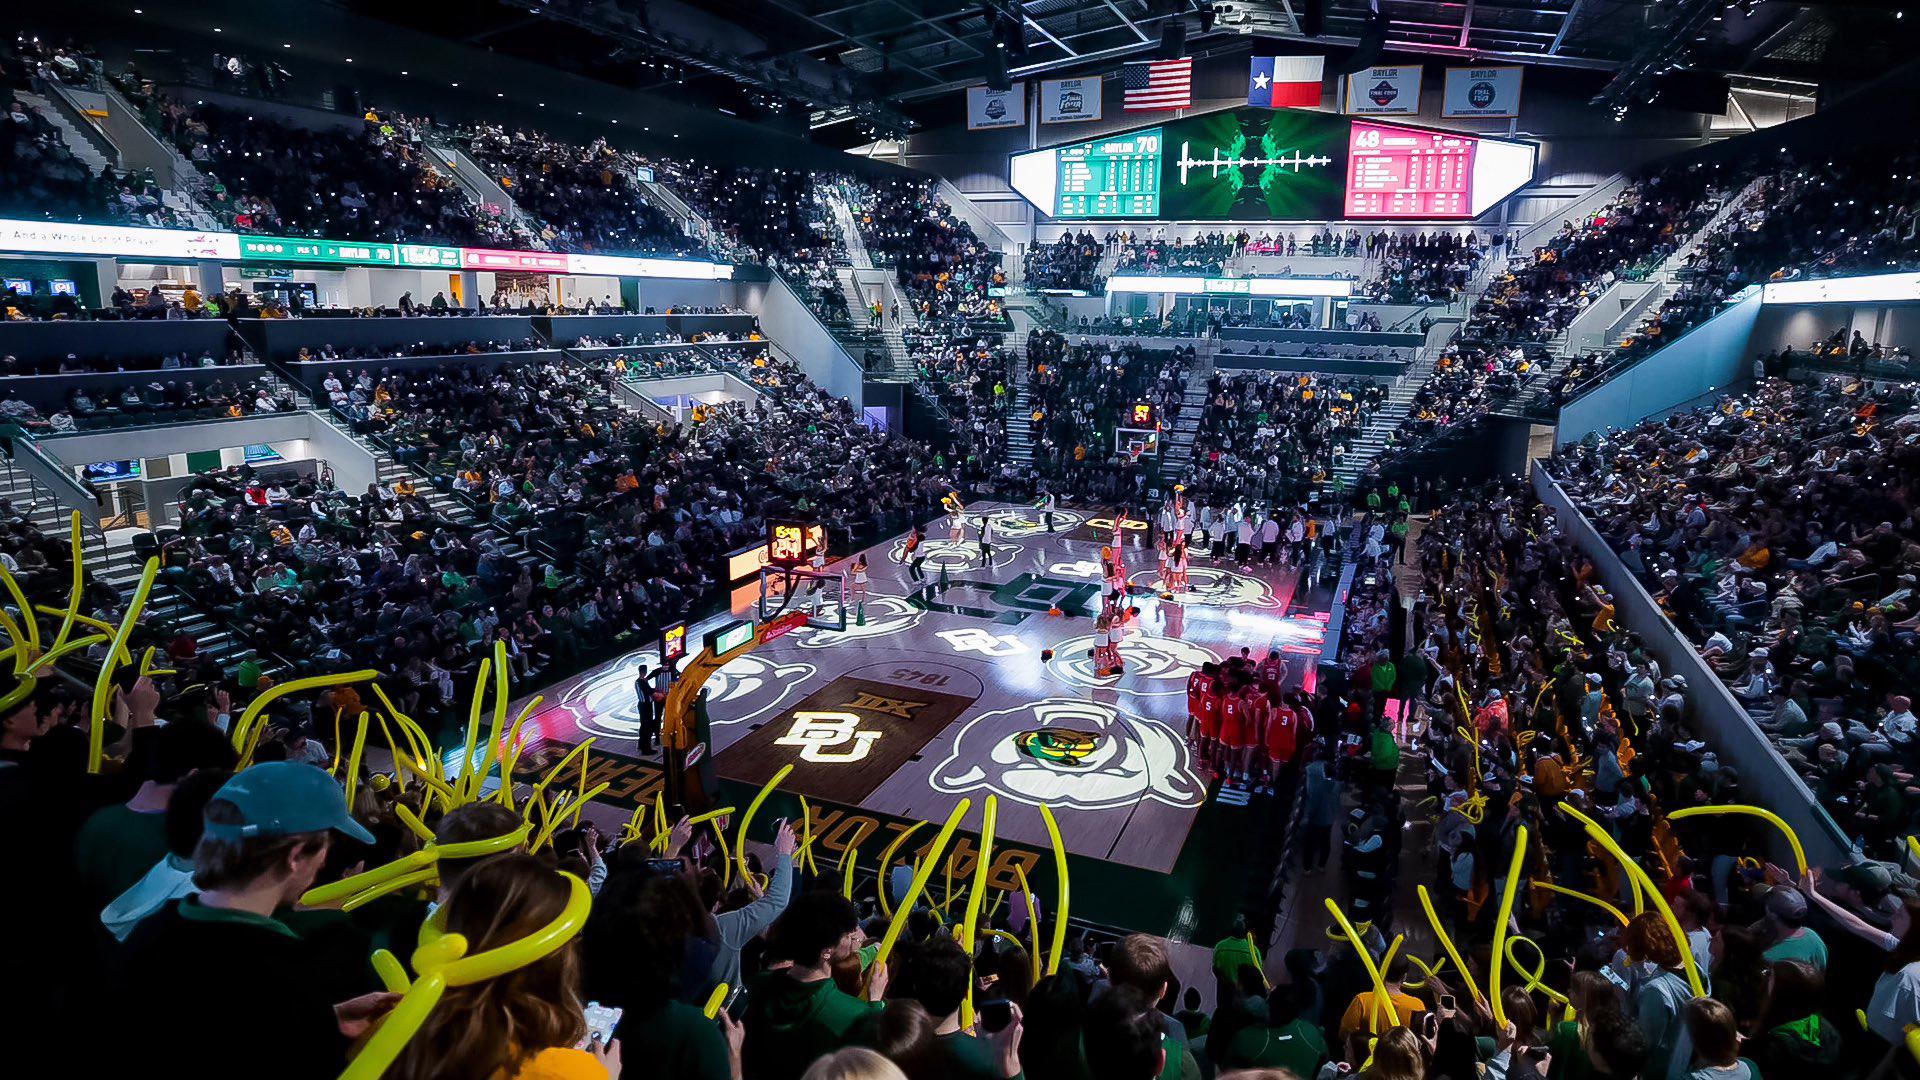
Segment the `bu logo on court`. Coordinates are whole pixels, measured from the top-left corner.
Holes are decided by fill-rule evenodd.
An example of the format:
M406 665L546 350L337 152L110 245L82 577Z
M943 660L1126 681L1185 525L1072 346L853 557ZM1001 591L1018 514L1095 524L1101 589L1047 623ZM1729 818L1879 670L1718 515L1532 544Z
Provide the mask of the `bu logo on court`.
M798 711L787 733L773 741L777 745L800 747L799 757L803 760L818 763L845 763L859 761L867 757L874 742L881 738L882 731L861 730L861 717L850 712Z

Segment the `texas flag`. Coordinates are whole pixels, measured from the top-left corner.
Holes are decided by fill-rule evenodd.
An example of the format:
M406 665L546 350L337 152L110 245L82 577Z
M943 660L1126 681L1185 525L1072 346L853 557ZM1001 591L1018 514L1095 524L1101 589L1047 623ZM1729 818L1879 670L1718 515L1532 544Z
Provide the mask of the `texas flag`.
M1249 105L1271 108L1315 108L1321 104L1324 56L1270 57L1251 57L1251 66L1248 99Z

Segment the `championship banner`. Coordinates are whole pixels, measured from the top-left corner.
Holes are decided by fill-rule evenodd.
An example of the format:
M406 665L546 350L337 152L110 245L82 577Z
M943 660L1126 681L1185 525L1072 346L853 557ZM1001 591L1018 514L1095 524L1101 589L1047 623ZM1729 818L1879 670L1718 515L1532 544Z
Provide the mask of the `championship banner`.
M1523 70L1519 65L1446 69L1442 116L1448 118L1490 117L1497 118L1511 118L1519 116Z
M1040 84L1039 121L1044 124L1070 123L1098 120L1102 118L1101 77L1042 80Z
M967 88L967 125L969 130L980 130L1021 126L1025 121L1025 83L1015 83L1007 91L994 90L982 85Z
M1415 115L1419 112L1423 67L1416 65L1370 67L1347 75L1344 99L1344 112L1349 115Z

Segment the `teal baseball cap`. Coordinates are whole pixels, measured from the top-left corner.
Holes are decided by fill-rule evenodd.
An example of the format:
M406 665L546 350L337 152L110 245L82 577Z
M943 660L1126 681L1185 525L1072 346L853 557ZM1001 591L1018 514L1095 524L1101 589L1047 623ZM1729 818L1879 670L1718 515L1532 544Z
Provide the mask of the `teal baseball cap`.
M281 837L332 830L363 843L373 843L374 835L351 817L341 788L328 773L308 763L280 761L256 764L230 778L213 797L233 804L244 818L240 823L205 824L205 835L223 840Z

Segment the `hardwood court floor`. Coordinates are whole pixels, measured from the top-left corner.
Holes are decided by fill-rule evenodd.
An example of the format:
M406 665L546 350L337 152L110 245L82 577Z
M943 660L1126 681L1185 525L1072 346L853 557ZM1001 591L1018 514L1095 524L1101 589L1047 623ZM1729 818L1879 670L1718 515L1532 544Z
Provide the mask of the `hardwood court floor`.
M1172 601L1160 597L1156 556L1144 529L1129 530L1125 551L1139 616L1120 648L1127 670L1119 677L1099 677L1089 657L1100 583L1099 551L1111 528L1096 511L1058 511L1052 535L1029 507L984 503L970 508L964 540L953 542L944 517L927 529L923 583L908 573L903 536L867 549L871 582L863 610L850 615L846 631L802 628L733 662L709 683L713 754L722 779L755 788L784 764L795 766L781 792L808 797L820 828L823 805L885 818L941 821L960 797L973 799L972 830L986 793L999 796L998 833L1003 843L1044 852L1050 843L1037 807L1050 806L1071 854L1162 874L1173 871L1209 793L1211 775L1194 760L1185 740L1187 674L1201 663L1250 649L1257 658L1277 647L1289 656L1297 680L1319 652L1327 614L1291 609L1297 582L1293 571L1193 561L1190 592ZM565 744L596 734L596 752L632 753L635 677L658 666L656 650L644 648L544 691L545 702L532 725L544 738ZM991 559L981 553L973 520L983 512L995 522ZM828 597L809 598L804 589L791 602L835 614ZM758 589L743 590L734 615L749 618Z

